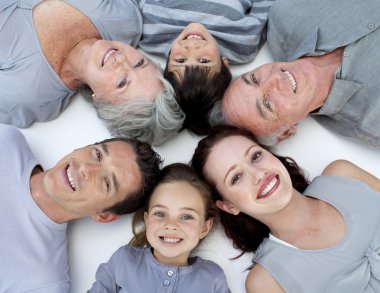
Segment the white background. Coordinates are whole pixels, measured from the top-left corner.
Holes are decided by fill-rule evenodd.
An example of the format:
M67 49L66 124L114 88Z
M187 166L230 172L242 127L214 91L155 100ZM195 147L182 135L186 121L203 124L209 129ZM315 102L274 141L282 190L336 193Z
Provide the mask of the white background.
M32 127L22 130L26 137L35 155L45 169L52 167L59 159L76 148L102 140L110 136L104 125L97 117L94 108L77 94L72 100L69 106L56 120L45 123L35 123ZM336 159L348 159L380 178L380 150L372 149L340 137L324 128L311 118L307 118L299 124L297 135L285 141L275 148L276 153L294 158L301 167L307 171L310 179L320 174L327 164ZM68 233L70 273L72 281L72 293L86 292L91 286L95 279L95 272L101 262L106 262L115 250L129 241L131 237L131 215L127 215L115 222L104 224L94 222L88 218L74 221L69 224ZM247 273L246 269L250 264L251 255L245 255L237 260L230 260L239 254L224 235L222 229L218 228L213 231L197 249L196 254L216 262L224 269L232 293L244 292L244 279ZM193 136L184 131L174 138L154 149L165 159L164 165L175 162L188 162L200 137ZM255 61L245 65L231 66L234 77L258 66L272 61L268 48L264 46ZM154 60L158 61L164 66L164 60L153 56Z

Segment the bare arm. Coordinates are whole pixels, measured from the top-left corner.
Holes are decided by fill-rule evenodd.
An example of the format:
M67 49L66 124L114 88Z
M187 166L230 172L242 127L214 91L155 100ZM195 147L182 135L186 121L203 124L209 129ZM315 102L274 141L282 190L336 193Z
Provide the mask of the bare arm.
M338 160L331 163L326 167L322 173L322 175L339 176L359 180L366 184L373 189L380 192L380 179L350 162L345 160Z
M256 264L251 270L246 279L245 285L247 293L269 293L267 292L276 293L283 293L285 292L267 270L259 264Z

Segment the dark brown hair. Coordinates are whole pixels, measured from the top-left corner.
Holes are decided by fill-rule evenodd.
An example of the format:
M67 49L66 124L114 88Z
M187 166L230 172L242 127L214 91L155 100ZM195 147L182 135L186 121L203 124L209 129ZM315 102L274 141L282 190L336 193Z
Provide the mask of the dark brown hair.
M230 71L221 58L221 67L220 71L211 75L209 72L211 68L204 66L185 66L183 76L179 76L172 71L168 71L168 61L164 72L164 76L172 85L174 89L176 98L179 105L186 116L183 126L193 133L199 135L206 135L209 131L211 127L209 121L209 113L217 101L221 100L227 87L231 83L232 76Z
M220 219L227 236L232 239L234 247L241 250L243 255L246 252L255 252L263 239L269 235L269 228L265 225L257 220L241 212L236 216L220 210ZM245 137L257 143L253 134L245 130L233 126L221 125L213 128L210 132L208 136L200 140L191 161L193 167L211 187L214 203L218 200L223 200L213 181L205 176L204 171L204 167L211 152L213 147L224 138L237 135ZM293 187L301 193L305 190L309 183L306 179L301 170L294 160L288 157L284 157L272 154L281 161L289 173L292 181ZM260 146L269 151L268 148L259 144Z
M205 220L216 219L218 215L218 211L212 199L209 186L203 181L202 181L193 168L188 165L181 163L174 163L163 168L159 182L156 186L156 189L161 184L183 181L189 184L196 189L201 196L205 207ZM154 189L153 191L143 208L137 211L134 216L132 224L134 236L129 243L129 245L140 247L151 247L146 237L146 228L144 222L144 212L149 212L150 203Z

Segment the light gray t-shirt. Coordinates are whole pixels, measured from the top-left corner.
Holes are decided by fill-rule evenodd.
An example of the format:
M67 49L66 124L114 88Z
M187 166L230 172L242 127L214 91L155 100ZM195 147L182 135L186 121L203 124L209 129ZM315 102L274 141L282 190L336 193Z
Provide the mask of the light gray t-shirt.
M376 191L359 181L330 176L320 176L315 178L303 194L323 200L336 208L343 218L345 223L345 233L342 239L334 246L322 249L306 250L288 246L269 238L265 239L256 252L253 261L262 265L273 277L286 292L293 293L357 293L361 292L372 293L380 292L380 193Z
M163 293L176 292L181 293L185 292L208 293L218 292L219 293L226 293L230 292L223 270L215 263L211 261L205 260L199 257L191 258L191 264L186 267L177 267L160 264L153 256L150 248L139 248L127 246L123 246L113 254L108 262L99 266L96 275L96 281L88 292L94 293L99 292L115 293L118 292L146 292Z
M32 19L32 9L40 0L2 0L0 6L0 123L11 124L22 128L30 126L35 121L48 121L56 118L67 106L70 99L75 93L65 85L48 62L41 50ZM67 0L66 2L77 8L91 20L103 39L122 41L135 47L142 34L142 18L138 7L134 0L119 0L115 1L101 0Z
M19 130L12 126L0 124L0 186L0 229L1 233L0 250L0 292L69 293L70 282L68 272L67 242L66 235L66 224L57 224L48 218L37 205L30 194L30 181L31 173L37 163L24 137Z

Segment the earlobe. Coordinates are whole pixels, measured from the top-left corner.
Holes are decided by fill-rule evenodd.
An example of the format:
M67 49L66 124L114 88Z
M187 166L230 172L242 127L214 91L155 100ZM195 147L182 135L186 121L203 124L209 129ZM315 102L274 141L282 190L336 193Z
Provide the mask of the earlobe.
M226 212L234 215L238 215L240 212L237 208L232 205L231 203L219 200L217 200L216 203L217 207L222 210Z
M225 66L228 68L230 67L229 62L227 58L228 57L222 56L222 60Z
M295 134L297 129L296 126L297 125L293 125L291 126L286 130L277 138L278 142L282 142L280 141L284 140L289 137Z
M105 223L110 222L117 220L120 216L116 214L109 212L104 212L106 213L102 213L92 216L92 219L97 222L101 222Z

